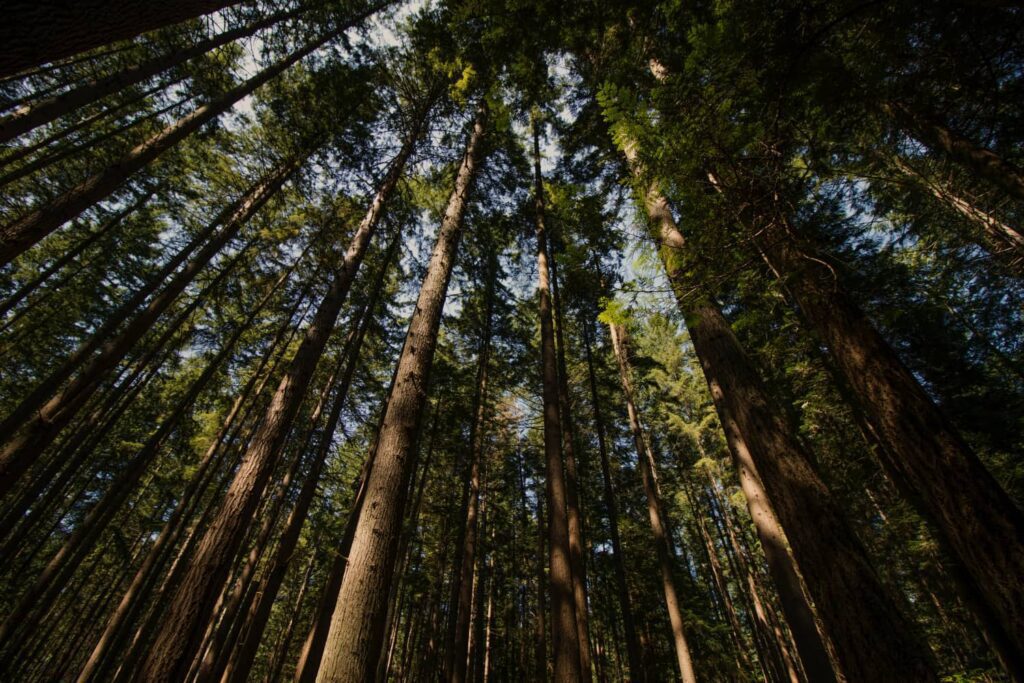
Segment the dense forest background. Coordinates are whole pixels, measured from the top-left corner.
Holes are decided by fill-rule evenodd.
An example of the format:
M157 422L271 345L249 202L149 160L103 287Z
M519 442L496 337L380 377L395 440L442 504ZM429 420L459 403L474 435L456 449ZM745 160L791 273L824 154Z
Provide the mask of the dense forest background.
M0 27L0 673L2 681L662 681L871 682L1024 680L1024 4L1017 0L579 0L369 0L88 0L69 2L7 2Z

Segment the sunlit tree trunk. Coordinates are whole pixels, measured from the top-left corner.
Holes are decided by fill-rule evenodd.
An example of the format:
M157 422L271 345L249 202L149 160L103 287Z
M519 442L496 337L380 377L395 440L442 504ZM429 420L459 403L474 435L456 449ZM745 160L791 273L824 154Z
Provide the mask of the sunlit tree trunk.
M616 324L610 324L609 328L614 352L618 365L629 421L637 452L639 470L648 505L648 512L658 558L664 597L672 630L674 647L681 680L685 683L697 683L689 646L686 639L681 603L677 593L673 571L673 551L663 507L656 487L653 454L643 430L633 397L631 374L623 328Z
M373 678L382 645L386 602L393 573L404 504L402 493L407 487L414 463L417 428L427 397L429 376L448 285L453 267L465 211L479 164L487 116L486 104L480 104L422 285L397 368L395 385L388 402L363 505L317 678L319 682L356 682Z

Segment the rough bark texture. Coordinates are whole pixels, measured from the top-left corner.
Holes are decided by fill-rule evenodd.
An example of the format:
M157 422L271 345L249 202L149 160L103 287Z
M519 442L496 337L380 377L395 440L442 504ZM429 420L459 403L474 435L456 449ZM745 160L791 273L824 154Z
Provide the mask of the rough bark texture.
M780 408L775 405L719 308L699 283L690 282L682 263L688 247L657 184L646 183L643 201L655 239L663 244L662 258L713 399L776 584L805 670L811 681L836 680L827 652L814 624L813 614L803 595L795 569L785 561L787 540L837 655L842 673L851 681L936 681L928 650L917 638L912 625L895 605L872 568L865 551L812 465ZM642 181L645 174L633 146L624 150L636 176Z
M806 244L782 216L771 210L761 218L753 206L741 204L740 217L752 233L767 262L783 279L804 316L828 348L833 362L855 397L872 430L884 447L876 451L890 477L925 517L936 526L943 540L968 572L984 601L1016 644L1017 652L1024 652L1024 516L866 316L845 291L835 272L813 247Z
M394 189L418 137L418 128L413 131L389 169L364 218L356 230L341 267L323 300L245 453L240 467L226 494L218 514L206 532L181 584L170 599L171 605L161 624L155 641L140 671L139 678L148 682L177 680L186 672L202 635L199 625L208 619L257 504L289 433L310 381L387 201Z
M176 2L154 3L148 0L83 0L68 3L55 0L20 0L5 4L3 27L0 31L0 44L5 46L0 62L0 79L28 68L51 62L118 41L127 40L149 31L178 23L237 4L238 0L184 0Z
M575 607L566 503L566 488L561 449L563 439L560 414L556 350L549 280L543 182L540 167L539 131L534 121L534 162L535 184L534 193L538 264L539 315L541 326L544 443L546 467L546 493L548 517L549 553L549 579L551 599L551 625L554 666L554 680L558 683L581 682L579 646Z
M618 365L631 431L637 452L639 470L648 505L648 512L660 569L663 591L670 622L680 677L683 683L697 683L692 660L686 637L684 621L673 574L673 552L665 515L657 488L653 457L649 444L643 430L633 397L631 373L623 327L610 323L609 328L614 352Z
M560 413L562 418L563 457L565 466L567 515L569 535L570 557L573 575L573 589L580 656L581 678L588 681L592 679L592 669L590 645L587 591L586 586L586 568L584 556L583 522L579 497L579 481L575 453L575 434L569 397L568 377L563 329L563 313L559 293L556 255L552 253L550 260L551 271L552 301L555 318L555 330L558 367Z
M317 681L339 681L355 683L373 678L381 651L387 598L394 568L404 505L402 493L407 489L414 463L417 428L427 397L429 376L448 285L453 267L464 214L479 162L487 115L486 106L481 102L420 291L397 368L395 385L387 405L365 499L338 599Z
M330 450L337 425L360 358L362 343L374 318L374 311L385 281L388 268L397 250L397 234L380 269L377 281L362 314L358 329L353 331L354 336L349 345L347 361L338 385L316 453L278 543L270 570L261 582L257 598L251 608L247 627L237 655L223 673L222 679L225 683L230 680L244 681L248 679L266 623L269 618L275 598L287 571L319 482L321 472Z

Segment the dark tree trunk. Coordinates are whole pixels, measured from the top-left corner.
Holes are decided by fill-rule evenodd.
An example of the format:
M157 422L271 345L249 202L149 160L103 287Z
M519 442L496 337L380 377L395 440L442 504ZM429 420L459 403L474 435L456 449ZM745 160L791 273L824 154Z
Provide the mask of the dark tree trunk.
M178 23L237 4L239 0L187 0L158 4L143 0L83 1L68 3L51 0L20 0L6 4L4 11L5 20L0 31L0 44L6 45L0 63L0 78L8 77L28 68L52 62L119 41L133 38L143 33Z
M1024 199L1024 171L1004 159L993 151L977 145L961 134L928 115L913 110L904 104L892 102L883 104L882 109L913 137L918 139L934 150L945 154L972 174L997 186L1010 196L1018 200Z
M583 522L579 494L579 480L576 462L575 433L569 397L568 376L563 328L564 322L562 304L559 294L559 281L557 267L557 258L552 252L550 259L552 304L554 315L559 387L559 403L562 422L563 453L565 468L567 514L573 582L573 589L580 655L581 678L585 681L592 681L592 672L586 580L586 566L584 556Z
M98 388L105 377L151 327L220 250L234 238L252 215L271 198L299 167L299 161L293 159L279 167L265 179L258 183L242 198L229 207L211 224L211 228L220 225L224 226L164 287L161 291L112 338L103 341L99 351L66 387L54 395L49 394L58 388L60 374L68 374L63 368L34 391L3 423L12 430L0 451L0 493L6 493L77 413ZM98 346L90 341L86 346Z
M89 81L60 94L22 106L0 119L0 143L7 142L39 126L49 123L70 112L139 83L235 40L252 35L258 31L300 15L303 10L291 10L273 14L250 24L232 29L198 42L191 46L128 67L106 77Z
M450 683L465 683L470 614L471 591L474 577L473 569L476 558L478 527L478 511L480 500L480 473L487 402L487 385L495 291L497 283L497 255L492 255L485 288L486 306L484 325L479 345L476 389L473 400L471 430L470 434L469 493L466 502L463 527L461 550L456 574L458 590L453 592L455 599L449 609L454 616L454 638L450 644Z
M584 326L584 346L588 370L589 385L600 457L604 495L608 517L617 595L622 613L626 648L629 665L630 680L639 683L647 679L642 664L642 656L635 626L626 578L625 565L618 525L618 511L612 479L606 439L604 419L601 411L591 344L592 324L588 321Z
M1024 653L1024 515L978 458L891 347L844 289L826 258L797 234L775 205L763 215L750 203L738 203L741 221L749 228L768 263L783 279L804 316L827 347L838 372L852 392L874 436L884 447L875 450L889 476L901 491L937 529L939 535L969 575L989 613L994 614L1019 653Z
M662 244L662 259L710 389L753 518L808 678L814 681L835 681L833 668L786 547L787 540L837 654L844 674L853 681L935 681L928 650L918 639L909 620L900 612L874 572L863 548L817 473L781 409L774 404L728 323L702 283L690 281L684 263L688 248L657 185L644 182L645 172L637 160L635 145L626 145L626 156L644 189L642 200L651 223L652 236Z
M344 301L388 200L397 184L418 137L427 109L423 108L408 138L384 178L363 220L354 235L341 267L319 307L246 452L240 468L227 492L220 510L204 536L183 580L171 598L171 607L163 619L155 641L140 671L140 677L147 681L171 681L185 673L199 643L200 625L208 619L218 593L226 580L232 560L244 536L246 524L256 509L260 494L273 470Z
M55 199L0 228L0 265L6 264L68 221L111 195L133 175L186 137L231 108L236 103L304 58L318 49L346 29L359 23L377 10L376 5L348 22L336 31L316 38L295 52L240 84L205 103L137 146L116 162L67 191Z
M615 324L609 325L613 350L618 363L627 412L638 458L638 467L648 504L648 511L658 559L664 596L671 626L676 657L682 683L697 683L689 647L686 638L681 604L676 589L673 568L673 551L666 518L657 488L653 454L643 430L633 397L631 374L623 328Z

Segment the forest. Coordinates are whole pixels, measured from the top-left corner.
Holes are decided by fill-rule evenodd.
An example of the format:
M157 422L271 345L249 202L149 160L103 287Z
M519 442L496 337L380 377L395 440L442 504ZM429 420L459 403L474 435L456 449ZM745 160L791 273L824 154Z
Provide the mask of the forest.
M14 683L499 682L1024 683L1024 2L1020 0L283 0L19 0L3 4L0 33L0 680Z

